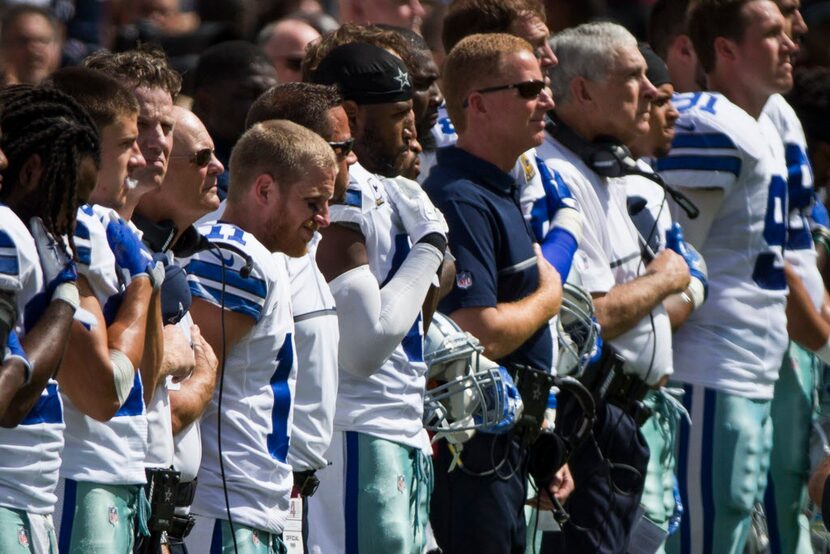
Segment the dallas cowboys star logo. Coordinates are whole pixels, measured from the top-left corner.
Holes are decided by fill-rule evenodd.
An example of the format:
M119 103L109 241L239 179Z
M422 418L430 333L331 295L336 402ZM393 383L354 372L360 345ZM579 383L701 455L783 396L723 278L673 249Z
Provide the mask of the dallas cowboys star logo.
M408 73L398 68L398 75L392 78L400 83L400 90L404 90L404 88L411 86L410 79Z

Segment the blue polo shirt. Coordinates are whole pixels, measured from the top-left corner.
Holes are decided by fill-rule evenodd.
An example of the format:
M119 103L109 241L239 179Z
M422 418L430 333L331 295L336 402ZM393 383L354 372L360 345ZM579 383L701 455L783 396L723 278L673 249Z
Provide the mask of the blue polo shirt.
M517 301L531 294L538 288L539 278L536 256L533 250L534 236L521 211L517 184L512 177L495 166L455 146L437 150L437 163L424 184L424 188L436 206L443 212L449 227L449 246L456 259L456 286L439 304L438 310L449 315L456 310L469 307L495 307L497 303ZM553 339L549 325L545 324L516 350L497 362L526 364L538 369L550 371L553 364Z

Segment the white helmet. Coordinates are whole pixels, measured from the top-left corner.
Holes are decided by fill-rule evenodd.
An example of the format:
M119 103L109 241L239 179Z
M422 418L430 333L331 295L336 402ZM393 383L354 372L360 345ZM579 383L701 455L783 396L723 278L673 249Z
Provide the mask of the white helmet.
M559 354L556 365L558 375L579 377L595 352L599 335L599 327L594 317L594 308L591 297L583 288L567 282L563 286L563 293L562 302L557 324L557 330L559 349Z
M429 369L427 388L425 392L423 421L425 429L437 433L437 438L446 438L451 442L458 444L470 439L478 431L493 433L505 432L512 427L522 411L521 399L511 377L505 369L482 355L483 349L476 338L460 329L453 321L443 314L435 312L425 339L424 360Z

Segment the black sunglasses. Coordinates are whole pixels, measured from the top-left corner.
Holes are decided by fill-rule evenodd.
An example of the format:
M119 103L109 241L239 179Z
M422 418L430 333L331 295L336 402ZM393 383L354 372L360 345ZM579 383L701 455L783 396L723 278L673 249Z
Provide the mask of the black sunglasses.
M545 87L544 81L538 80L532 80L523 82L484 88L474 91L480 94L484 94L512 89L516 89L520 97L527 99L536 99ZM466 107L468 105L468 101L466 98L462 107Z
M328 142L338 159L342 159L349 155L353 149L354 143L354 139L355 138L351 137L343 141L337 142Z
M191 163L200 168L206 167L211 161L215 151L209 148L205 148L198 151L191 155L171 155L170 158L188 158Z

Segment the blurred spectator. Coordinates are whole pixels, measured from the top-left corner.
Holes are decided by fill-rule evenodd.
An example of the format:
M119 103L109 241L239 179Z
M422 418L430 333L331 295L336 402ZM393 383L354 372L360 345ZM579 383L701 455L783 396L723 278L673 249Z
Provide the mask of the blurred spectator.
M205 125L215 144L216 156L223 165L227 166L232 148L245 129L245 118L250 107L261 94L278 83L276 71L260 48L244 41L228 41L209 48L200 57L193 76L193 112ZM227 172L219 177L219 196L224 199L228 183Z
M814 175L814 185L817 190L823 188L830 184L830 69L817 67L798 71L795 75L795 82L794 87L787 99L795 110L802 123L806 137Z
M259 33L258 42L276 70L278 81L282 83L297 82L301 81L301 63L305 54L306 45L319 38L321 34L310 24L300 19L289 18L269 24Z
M421 30L421 34L428 45L440 73L443 66L444 59L446 55L441 38L443 23L447 10L446 6L440 3L431 6L423 20Z
M595 20L605 14L606 8L604 0L544 0L544 4L546 15L546 20L551 33L554 34L562 30Z
M666 62L672 82L676 92L689 92L701 90L705 90L705 76L700 65L688 32L688 25L685 15L690 0L657 0L652 9L648 26L648 41L655 53Z
M421 21L425 13L424 8L419 0L339 0L339 18L342 23L377 24L387 24L411 29L415 31L420 31Z
M249 39L254 37L258 21L257 1L253 0L196 0L196 12L202 24L211 23L222 26L237 39Z
M57 21L52 12L48 9L32 5L20 4L6 10L0 23L0 48L4 69L4 84L38 84L57 68L60 60L61 39Z
M413 109L418 141L423 149L431 150L435 148L435 139L431 132L433 126L437 123L439 107L445 102L438 85L440 74L432 56L430 49L423 37L411 30L391 26L379 25L379 27L389 30L398 34L405 40L408 47L409 53L406 63L412 77L413 95Z
M830 1L805 2L801 11L809 30L804 39L800 60L804 66L830 66Z

